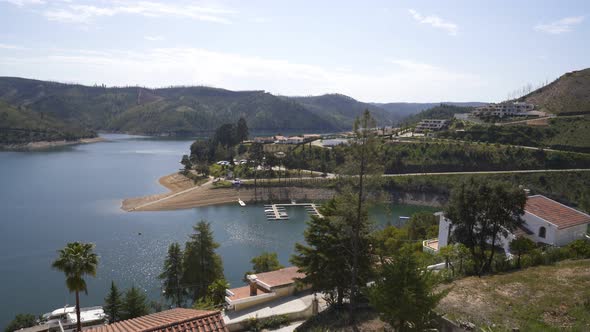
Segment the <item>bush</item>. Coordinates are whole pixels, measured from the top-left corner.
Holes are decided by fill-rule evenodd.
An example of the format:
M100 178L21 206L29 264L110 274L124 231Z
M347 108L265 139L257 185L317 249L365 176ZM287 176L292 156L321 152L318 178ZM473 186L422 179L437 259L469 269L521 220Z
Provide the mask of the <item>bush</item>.
M569 252L570 256L570 258L576 258L581 259L586 258L590 258L590 242L582 239L580 239L572 242L566 246L566 248Z
M17 314L13 320L5 327L5 332L10 332L18 330L24 328L31 327L37 324L37 321L35 316L31 314Z
M246 329L249 331L260 331L266 329L276 329L289 323L288 315L275 315L260 319L256 318L252 318L248 319Z

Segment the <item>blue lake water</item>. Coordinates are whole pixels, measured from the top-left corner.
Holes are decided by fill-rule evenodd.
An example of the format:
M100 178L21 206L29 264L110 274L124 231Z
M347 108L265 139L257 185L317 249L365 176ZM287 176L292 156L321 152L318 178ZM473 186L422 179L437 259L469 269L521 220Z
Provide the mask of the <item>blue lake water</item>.
M151 300L162 300L158 276L169 244L176 241L183 245L197 220L205 219L210 222L216 239L221 245L218 251L223 259L226 278L234 286L239 286L244 272L250 269L250 259L264 251L276 251L282 264L287 265L295 242L302 241L305 222L309 217L303 208L288 208L290 221L272 222L265 220L262 206L251 205L241 208L238 204L207 207L176 211L128 213L120 210L121 199L159 193L166 190L157 183L158 178L178 170L180 157L188 152L191 141L185 140L157 139L123 135L103 135L110 141L63 148L42 152L0 152L0 328L18 313L39 314L74 302L72 295L67 292L62 273L49 268L56 255L56 250L73 241L93 242L100 257L97 278L87 278L89 294L81 296L82 306L101 305L112 279L123 289L135 285L148 293ZM408 215L421 210L434 211L425 207L392 205L378 207L371 212L378 228L388 223L397 224L400 215Z

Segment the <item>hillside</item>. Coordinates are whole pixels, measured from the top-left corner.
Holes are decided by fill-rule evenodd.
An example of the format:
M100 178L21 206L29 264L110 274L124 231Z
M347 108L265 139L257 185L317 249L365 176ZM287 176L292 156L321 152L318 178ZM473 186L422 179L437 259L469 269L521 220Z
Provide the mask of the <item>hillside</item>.
M464 107L475 107L484 105L487 103L477 102L450 102L428 103L410 103L400 102L398 103L372 103L372 104L381 108L396 115L400 118L405 118L410 116L443 104Z
M519 99L519 100L537 105L542 110L559 115L590 114L590 68L582 70L570 72L563 75L553 82Z
M26 109L17 109L0 100L0 143L11 145L17 145L31 142L46 141L77 140L75 139L95 137L96 133L93 131L67 125L65 123L54 118L49 114L33 112Z
M16 78L0 78L0 99L18 108L25 108L37 113L47 114L67 124L73 124L98 130L117 131L141 134L164 135L195 135L207 132L223 123L236 121L241 117L245 117L251 129L311 130L324 131L335 129L335 125L327 119L320 117L294 101L281 98L259 91L246 91L240 92L204 87L179 87L163 89L149 89L133 87L115 88L76 85Z
M489 331L512 331L516 328L521 331L588 331L590 324L590 260L580 260L578 261L564 261L554 265L533 267L510 273L480 277L469 277L458 280L451 284L450 293L439 303L437 311L455 321L470 322L476 325L476 330Z
M439 105L420 112L414 115L407 117L404 121L404 123L413 124L418 122L424 119L452 119L455 114L463 113L467 113L471 111L474 107L464 107L452 105L444 104L439 104Z

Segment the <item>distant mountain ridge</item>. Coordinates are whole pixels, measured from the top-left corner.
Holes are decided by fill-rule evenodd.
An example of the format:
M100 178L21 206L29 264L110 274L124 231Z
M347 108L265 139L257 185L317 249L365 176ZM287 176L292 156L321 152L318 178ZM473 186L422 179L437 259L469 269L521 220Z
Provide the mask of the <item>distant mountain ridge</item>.
M396 125L406 117L438 103L396 103L382 104L362 102L341 94L328 94L319 96L299 97L276 96L263 91L233 91L224 89L198 86L159 88L86 86L13 77L0 77L0 114L6 118L10 112L11 123L2 121L3 130L26 130L35 128L19 125L17 121L24 121L29 124L35 123L29 119L46 119L42 127L53 132L65 132L64 137L74 138L91 136L96 131L124 132L133 134L187 136L207 134L223 123L236 122L240 117L244 117L252 131L325 132L350 130L355 118L368 108L380 125ZM40 135L30 135L33 140ZM27 137L26 133L21 133L21 137Z

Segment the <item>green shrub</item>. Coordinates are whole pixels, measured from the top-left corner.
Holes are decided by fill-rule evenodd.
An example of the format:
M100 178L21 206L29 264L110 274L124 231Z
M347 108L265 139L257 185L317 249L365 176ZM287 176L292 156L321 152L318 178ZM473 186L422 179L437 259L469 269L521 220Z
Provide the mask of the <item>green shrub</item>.
M246 329L249 331L260 331L266 329L276 329L289 323L288 315L275 315L260 319L256 318L252 318L248 319Z
M566 248L570 253L570 257L573 258L579 258L577 259L586 258L590 258L590 242L582 239L581 239L574 241L567 245Z

